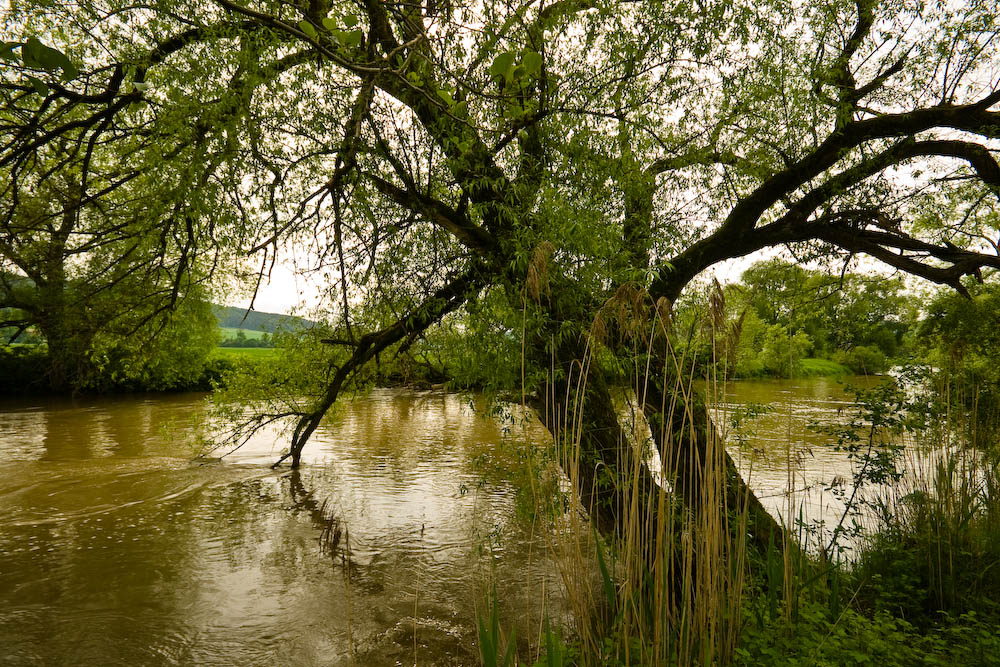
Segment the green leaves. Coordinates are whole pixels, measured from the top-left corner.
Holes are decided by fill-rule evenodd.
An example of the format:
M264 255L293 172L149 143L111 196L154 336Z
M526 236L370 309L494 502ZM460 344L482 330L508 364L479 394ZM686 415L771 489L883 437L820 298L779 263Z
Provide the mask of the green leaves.
M436 88L436 95L446 104L451 114L460 118L465 118L468 114L468 102L464 100L458 101L454 98L452 91L446 88ZM414 72L410 72L407 76L411 82L418 86L422 85L423 80L419 75Z
M77 68L64 53L43 43L33 36L22 42L0 42L0 59L5 60L20 61L25 68L50 72L61 71L61 78L67 82L78 76L79 72ZM49 91L49 86L39 78L28 74L28 81L34 90L41 96L47 95ZM19 54L14 52L19 49Z
M353 48L359 46L363 40L363 33L361 30L341 31L333 31L334 37L344 46Z
M314 40L318 35L316 28L308 20L303 20L298 23L299 28L309 37Z
M445 89L438 89L437 92L438 96L447 103L449 107L453 107L456 103L449 91Z
M362 44L364 36L363 31L359 29L343 30L337 20L330 17L322 18L322 26L341 47L356 48ZM318 38L318 33L313 25L307 21L301 21L298 26L312 39ZM355 28L360 21L356 15L347 15L342 18L342 25L347 28Z
M531 50L525 50L522 59L521 66L525 68L525 73L529 76L536 77L540 71L543 61L541 54Z
M512 51L508 51L500 54L496 57L490 67L490 74L495 77L502 78L509 83L511 79L516 53Z
M21 47L22 60L27 67L52 71L62 69L64 80L70 80L78 76L78 71L66 55L56 49L44 45L37 39L33 37L27 39Z
M18 57L13 53L14 49L20 47L21 43L19 42L0 42L0 59L5 60L18 60Z
M62 80L68 81L78 76L79 72L77 68L64 53L43 43L33 36L22 42L0 42L0 60L20 62L25 68L53 73L60 70ZM27 75L28 83L37 94L43 97L49 94L49 86L41 79L33 75Z
M505 652L501 652L501 646L502 638L499 625L499 615L497 602L496 587L494 583L492 595L490 599L490 612L488 620L477 614L478 632L480 648L481 663L487 667L505 667L514 664L516 645L516 635L513 629L507 643Z
M43 97L47 95L49 90L48 86L43 82L37 78L33 76L28 77L30 83L35 90L39 95Z
M525 49L519 54L514 51L508 51L498 54L494 59L489 69L491 76L500 80L501 88L512 86L520 88L526 88L539 77L543 63L543 58L541 54L529 49ZM517 61L520 54L520 62Z

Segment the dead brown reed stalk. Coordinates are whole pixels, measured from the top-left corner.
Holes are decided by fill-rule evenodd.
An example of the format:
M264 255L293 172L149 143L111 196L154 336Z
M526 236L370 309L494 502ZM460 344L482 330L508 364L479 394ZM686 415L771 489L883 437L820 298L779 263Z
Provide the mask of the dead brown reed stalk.
M560 571L577 623L582 665L603 664L608 660L645 665L729 664L739 635L741 603L747 568L747 503L729 506L724 443L713 428L707 431L704 461L672 451L655 451L651 429L643 417L649 366L636 363L633 388L625 392L625 405L632 404L632 437L617 444L637 455L618 457L633 464L630 470L608 471L618 488L620 529L615 537L599 538L581 510L557 514L550 547ZM684 433L660 432L659 442L670 443L700 437L691 410L695 367L683 352L678 353L663 334L670 325L669 304L658 304L651 319L648 310L636 308L638 294L621 289L603 314L629 326L630 336L644 330L647 358L655 352L672 361L674 382L669 405L659 406L667 415L661 428ZM560 462L567 474L571 497L581 497L575 481L579 479L581 415L579 411L594 353L590 348L576 367L571 392L561 403L573 407L564 414L550 417ZM702 477L697 503L683 503L672 490L678 473ZM659 481L653 498L648 497L640 476L653 474ZM699 469L678 471L682 461ZM713 382L708 391L719 389Z
M525 288L528 294L534 302L539 303L543 295L549 296L549 263L556 247L548 241L543 241L533 249L528 266L525 284Z

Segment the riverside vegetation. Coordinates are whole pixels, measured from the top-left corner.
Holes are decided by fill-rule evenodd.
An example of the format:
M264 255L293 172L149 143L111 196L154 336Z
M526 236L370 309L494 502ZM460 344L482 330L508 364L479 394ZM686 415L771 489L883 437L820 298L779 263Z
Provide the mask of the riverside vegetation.
M928 302L928 315L912 327L905 344L939 366L903 364L873 389L856 392L854 411L843 423L820 425L832 446L854 458L854 479L828 490L846 504L838 525L810 525L799 519L794 504L782 511L788 523L766 543L750 541L745 527L752 518L749 496L726 498L723 432L709 434L705 454L716 468L700 502L719 511L693 516L662 486L652 510L632 501L623 508L628 529L613 542L600 537L582 515L567 509L578 492L560 485L560 471L579 467L580 447L572 430L573 414L563 420L570 432L557 431L552 448L543 442L516 447L500 473L518 484L522 520L547 525L577 621L569 628L547 623L534 638L506 634L498 619L496 591L490 592L478 623L482 664L595 665L723 664L830 665L883 663L891 665L998 664L1000 647L1000 570L1000 510L996 498L1000 457L994 375L999 347L987 344L980 332L997 315L990 305L998 288L991 283L972 287L972 300L942 292ZM496 336L489 356L477 364L474 350L445 328L385 363L391 371L370 376L372 385L393 378L446 379L457 387L490 387L497 400L516 400L518 355L516 338ZM686 311L696 323L685 344L670 351L687 378L708 380L708 402L721 401L729 370L742 367L739 356L751 350L733 333L745 316L741 300L729 300L718 285L706 297L718 310ZM274 402L278 386L289 403L324 387L301 382L316 345L304 337L291 338L302 367L273 365L264 385L258 367L246 366L231 379L236 404L252 392ZM636 401L635 381L621 372L619 388L625 405ZM624 417L641 434L641 409L633 404ZM503 385L491 370L493 363L510 371ZM656 582L674 582L647 599ZM691 429L689 415L669 427ZM674 478L669 461L663 461L663 479ZM651 526L642 514L655 511L657 524ZM708 362L699 356L707 348L713 356ZM331 335L320 328L311 337Z
M500 625L492 599L479 622L483 664L600 665L695 664L867 664L874 659L887 664L998 664L1000 608L994 601L999 590L1000 507L995 503L998 482L996 346L983 333L993 330L999 288L989 283L971 287L972 300L941 292L928 301L926 313L920 321L887 320L901 355L919 353L936 367L912 367L901 385L891 380L877 391L858 395L858 419L830 432L831 443L857 455L858 476L850 484L862 494L851 498L842 526L817 527L794 522L763 549L739 537L748 518L746 505L726 506L722 486L707 487L703 503L721 504L726 510L696 523L663 492L658 500L660 520L702 546L693 550L683 541L655 544L652 564L628 559L629 544L651 540L636 515L626 523L639 533L622 535L624 546L602 540L577 514L565 512L569 499L554 480L552 465L568 470L580 464L572 434L550 453L545 448L522 451L504 473L519 484L526 520L551 522L555 537L551 546L565 575L578 624L565 628L547 624L538 637L507 636ZM724 288L716 285L678 310L675 325L688 331L673 353L689 378L709 378L709 402L740 369L768 367L765 359L785 356L784 369L802 374L804 364L826 365L838 376L849 371L832 360L796 358L795 340L808 337L801 328L793 334L776 318L763 319L746 305L754 283L747 280ZM464 326L456 322L385 361L368 381L373 384L448 382L457 389L486 387L508 399L517 390L519 353L516 339L497 331L488 347L479 338L470 346ZM288 384L318 360L309 354L332 330L315 324L308 330L273 335L278 348L218 348L204 355L203 370L216 373L201 388L215 388L239 406L251 393L247 386L280 388L298 397L323 390L320 385ZM34 380L45 366L44 346L23 345L5 350L20 357L21 381ZM777 352L759 344L747 320L752 316L790 340ZM654 579L682 580L655 608L642 598ZM115 390L188 389L147 383L113 386ZM724 470L718 451L725 443L713 439L707 453ZM913 398L901 394L903 386L921 388ZM906 455L920 460L902 475ZM510 368L506 379L483 369ZM718 579L700 578L722 566ZM629 388L629 377L620 374L620 388ZM482 349L493 349L485 359L476 357ZM864 513L866 526L851 523ZM768 261L768 267L798 268Z
M404 383L438 369L457 386L483 386L531 411L553 438L552 462L567 478L570 505L587 509L587 521L560 526L571 562L595 561L602 575L594 589L578 576L577 640L566 647L580 663L792 661L783 624L806 621L818 638L805 662L822 660L835 643L839 660L862 659L845 626L875 640L918 631L934 642L956 627L989 659L978 615L941 629L892 607L897 596L933 612L969 591L935 570L936 597L918 601L894 583L884 595L848 587L829 542L817 566L797 525L780 526L755 497L724 446L694 375L715 386L727 376L802 373L835 363L872 373L909 348L943 372L934 414L948 452L959 436L977 451L967 484L931 481L890 508L905 545L925 538L909 521L951 521L949 489L975 491L992 444L996 397L992 313L938 296L919 300L919 327L898 284L853 273L859 256L979 303L990 301L998 254L996 139L1000 134L998 3L855 0L556 0L552 2L382 2L371 0L81 0L73 3L27 0L3 8L0 83L0 328L42 336L45 353L7 350L6 361L45 361L44 384L58 392L125 386L172 387L198 377L217 333L207 302L216 288L251 298L279 255L300 257L321 288L320 327L284 338L277 360L237 365L215 397L239 438L278 420L291 420L289 447L274 464L299 468L305 447L339 401L385 377ZM832 435L876 482L894 478L888 434L902 424L895 396L863 399L869 425ZM797 259L751 269L743 291L697 287L713 265L781 248ZM502 627L483 616L484 661L506 661ZM948 535L964 550L961 527L979 523L984 491ZM564 656L552 634L546 661ZM824 621L815 594L832 610Z
M958 398L947 390L959 373L982 367L985 358L970 355L958 363L954 337L931 351L931 358L950 357L955 364L947 369L910 365L867 390L854 390L854 409L841 423L816 425L836 448L854 459L852 480L827 488L845 504L837 525L806 522L790 494L783 531L765 545L747 540L748 496L733 506L725 503L723 443L713 434L706 452L718 469L702 500L720 509L700 518L677 507L668 490L660 491L658 520L677 529L653 532L640 520L638 503L624 510L631 517L621 543L602 540L579 516L565 511L566 498L553 483L545 455L526 453L519 460L527 515L554 524L551 548L556 554L578 619L570 635L546 624L537 638L520 643L497 625L495 591L479 622L483 665L652 665L723 664L748 665L1000 665L1000 571L1000 451L996 446L995 404L970 402L968 390ZM571 435L555 455L563 467L578 465L579 452ZM713 374L706 393L721 400L728 378ZM627 547L637 542L653 553L637 563ZM729 367L733 359L719 359L712 369ZM734 417L743 422L764 405ZM670 461L662 462L665 479L671 478ZM660 590L650 600L649 587Z
M700 543L698 550L681 540L662 543L643 531L638 514L626 523L637 533L622 535L623 545L603 540L577 514L565 512L569 496L555 482L552 466L573 470L580 452L570 433L552 453L544 447L522 451L504 473L519 484L526 520L551 522L555 537L551 546L565 575L578 624L565 628L547 624L538 637L507 637L489 603L479 623L483 664L599 665L698 664L868 664L872 659L890 664L997 664L1000 609L994 601L999 590L1000 512L997 499L997 347L983 333L993 330L999 288L991 283L972 287L972 300L942 292L928 301L926 315L914 324L890 320L887 326L900 335L902 354L918 353L936 366L912 367L902 384L890 381L877 391L858 395L858 418L830 432L831 444L855 454L859 473L850 485L862 494L851 498L841 526L816 527L793 521L765 547L740 538L748 518L746 505L727 506L721 485L705 488L703 503L720 505L726 510L696 522L664 492L659 496L658 521L677 527L665 533ZM709 378L709 402L740 369L767 367L762 360L786 354L785 370L807 362L832 365L835 375L847 372L833 361L797 358L793 339L777 353L754 342L754 329L747 326L752 282L714 287L679 310L674 326L688 329L673 353L689 378ZM457 389L489 387L498 397L510 397L517 389L520 350L514 338L496 331L489 346L480 337L470 346L465 328L456 321L387 360L369 380L370 384L449 382ZM321 385L290 384L292 378L309 378L318 339L335 333L316 324L303 332L274 334L278 348L219 348L205 355L204 367L218 373L207 383L238 406L252 393L246 386L281 388L289 400L323 390ZM44 365L44 346L18 346L5 353L20 356L25 378L37 378ZM642 599L655 579L680 581L655 608ZM630 543L654 541L652 563L629 559ZM801 329L790 335L784 322L760 319L790 339L806 337ZM707 454L724 470L718 450L725 444L711 436ZM901 392L904 386L921 388L909 399ZM905 456L920 459L902 474ZM146 384L133 386L141 390L173 388ZM506 379L487 369L509 368ZM620 374L620 388L630 387L627 374ZM864 513L866 526L851 522ZM482 349L492 350L485 359L476 355Z
M719 287L715 297L726 301L731 337L737 347L727 368L712 370L733 378L834 376L877 374L927 349L925 342L932 328L941 328L945 317L979 322L982 316L949 312L963 307L961 301L948 300L944 291L931 301L932 311L924 322L901 280L847 273L836 278L780 259L753 264L739 282ZM87 358L78 362L76 384L71 388L77 392L209 390L236 361L271 360L281 347L295 347L290 340L304 330L315 329L307 340L316 341L337 335L335 329L297 318L212 306L219 330L213 328L211 318L176 312L170 327L157 333L140 349L113 342L93 348ZM516 373L505 376L481 371L516 362L518 348L509 331L474 328L482 325L471 319L450 318L436 331L380 361L372 379L378 384L421 386L446 383L457 389L516 386ZM46 376L52 363L43 337L31 327L24 331L9 327L3 332L9 343L0 349L8 389L21 392L26 386L40 392L51 388ZM712 291L704 288L693 290L676 307L676 325L684 337L681 347L694 345L689 354L697 373L703 376L712 364L710 345L695 342L694 334Z

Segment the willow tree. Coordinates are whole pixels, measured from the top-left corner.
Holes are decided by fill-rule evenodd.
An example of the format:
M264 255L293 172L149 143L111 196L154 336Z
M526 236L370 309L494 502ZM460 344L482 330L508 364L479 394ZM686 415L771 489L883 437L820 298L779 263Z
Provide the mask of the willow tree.
M23 40L32 31L85 53L76 79L64 83L41 71L7 86L17 106L3 167L72 136L141 147L143 173L156 174L155 155L217 165L207 172L236 214L231 230L214 240L270 257L288 243L307 244L339 310L337 361L322 392L300 414L288 454L293 466L326 411L381 352L409 343L448 315L488 298L519 314L527 380L525 395L552 430L571 412L582 459L572 473L596 523L610 531L619 523L624 474L646 462L628 446L611 401L607 369L588 354L595 346L646 369L638 392L658 447L679 463L675 487L695 505L708 427L695 397L675 395L667 344L638 346L627 313L646 320L669 343L668 307L692 280L716 263L780 245L817 257L869 256L895 269L962 290L962 277L1000 266L994 240L999 173L992 142L1000 133L996 4L858 0L679 2L570 0L486 3L301 0L161 0L138 7L116 0L88 0L65 10L42 3L15 3ZM105 130L136 112L144 115L112 137ZM646 476L638 485L639 497L655 490ZM732 494L742 487L730 466ZM197 195L177 189L178 202Z
M0 280L0 325L16 335L31 326L44 337L48 352L47 384L56 391L88 389L113 376L120 381L141 380L157 385L143 367L159 366L153 373L171 386L183 375L196 380L204 354L214 345L216 326L208 305L209 281L223 253L211 240L232 214L216 176L225 155L206 124L210 117L194 118L177 90L168 109L141 100L141 74L134 67L127 83L122 69L106 63L109 44L99 30L90 30L91 39L79 41L73 30L86 22L85 15L61 16L31 4L15 3L6 18L0 78ZM168 44L142 56L156 63L172 51Z

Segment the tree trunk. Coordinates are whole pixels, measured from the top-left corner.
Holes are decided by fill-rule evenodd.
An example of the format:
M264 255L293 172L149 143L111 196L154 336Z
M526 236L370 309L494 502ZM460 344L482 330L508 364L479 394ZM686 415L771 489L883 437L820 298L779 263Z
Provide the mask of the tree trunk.
M43 269L36 280L37 298L36 312L39 326L47 342L48 354L48 383L51 391L65 393L79 389L86 375L89 362L86 356L92 337L87 324L79 311L74 309L73 296L70 292L70 279L67 273L67 244L69 236L75 227L79 197L75 184L68 184L66 193L62 195L63 212L58 227L46 245Z
M651 354L648 369L637 391L643 413L664 466L660 472L669 485L658 486L649 467L652 452L640 451L639 444L626 435L613 401L609 383L599 365L591 363L593 352L583 334L560 331L559 323L581 320L571 281L560 281L560 289L552 289L546 303L551 327L547 347L542 333L529 342L527 363L549 368L550 382L545 398L531 404L563 453L565 473L576 484L581 501L602 534L640 536L642 544L631 545L648 552L659 531L665 529L659 513L672 492L692 512L718 511L741 520L745 513L748 542L762 548L782 545L782 529L744 482L709 417L704 399L695 389L668 372L663 355ZM708 493L710 482L720 482L721 492ZM624 328L621 322L609 326ZM706 499L718 506L710 508Z
M550 356L552 374L545 399L534 401L532 405L542 422L551 433L562 455L562 464L567 475L576 485L581 502L602 534L622 536L626 534L630 520L644 525L650 518L658 488L642 457L622 427L609 386L602 372L588 361L584 343L578 338L561 344Z
M90 338L85 332L72 329L72 324L64 312L56 310L47 313L45 319L38 324L47 344L48 356L47 380L50 390L57 393L68 393L78 390L88 377L91 365L87 357Z
M663 476L670 481L673 489L694 512L721 511L729 516L731 526L744 515L747 542L766 552L769 544L780 550L782 546L782 528L761 503L743 479L710 417L703 395L688 382L667 371L662 356L653 355L644 392L643 410L661 459ZM710 492L709 486L716 481L721 482L722 493L718 496ZM709 497L722 502L722 507L709 508L704 505ZM714 479L718 474L723 476L721 480Z
M658 526L665 495L675 494L691 512L717 511L728 514L728 524L735 527L745 514L747 542L764 551L771 544L781 550L782 529L742 478L710 418L703 396L693 387L685 386L663 372L662 362L654 362L641 406L663 466L659 472L667 485L658 486L648 465L650 452L640 452L623 430L606 378L580 355L552 365L561 376L552 382L546 401L535 401L532 406L563 451L572 455L563 457L567 475L576 483L581 501L601 533L609 535L639 534L651 539ZM709 485L721 481L721 494L709 493ZM706 499L713 499L722 506L706 507ZM564 356L572 346L565 344L560 351Z

